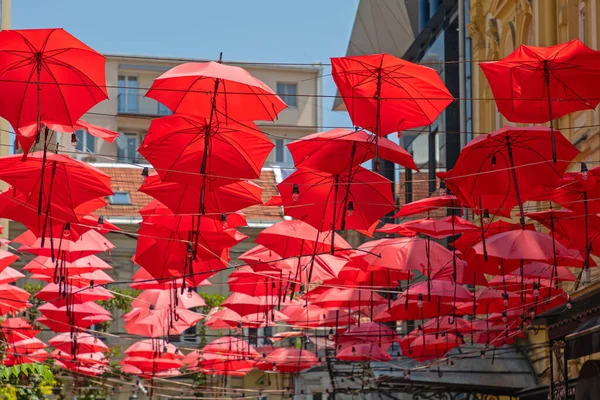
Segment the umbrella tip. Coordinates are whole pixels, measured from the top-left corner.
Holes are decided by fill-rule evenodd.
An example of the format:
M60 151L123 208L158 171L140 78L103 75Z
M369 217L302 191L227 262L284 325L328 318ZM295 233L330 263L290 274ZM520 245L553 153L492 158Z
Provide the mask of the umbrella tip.
M219 61L217 62L222 63L222 57L223 53L221 52L220 51Z

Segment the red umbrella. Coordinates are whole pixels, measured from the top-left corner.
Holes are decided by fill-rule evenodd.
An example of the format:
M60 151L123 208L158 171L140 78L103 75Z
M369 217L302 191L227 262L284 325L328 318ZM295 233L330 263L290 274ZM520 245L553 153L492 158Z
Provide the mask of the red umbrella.
M372 55L332 58L332 76L340 92L354 125L362 127L381 136L391 133L432 124L440 114L454 99L434 69L411 63L385 53Z
M202 315L186 309L178 309L174 311L170 309L160 309L156 310L135 308L121 317L126 321L125 328L128 333L152 338L170 335L177 335L181 334L190 327L203 319Z
M457 336L451 333L447 333L441 335L417 333L413 331L407 335L400 341L400 345L403 356L413 359L419 362L423 362L444 357L450 350L460 345L461 341Z
M395 270L418 270L429 276L438 271L445 266L452 265L453 253L436 242L423 239L413 238L391 238L367 242L359 246L359 250L370 252L363 256L363 260L371 267L389 268Z
M121 361L121 365L128 365L136 367L144 373L148 373L153 374L167 370L173 369L177 369L183 366L183 362L179 359L161 358L156 358L152 357L150 358L134 356L125 356Z
M523 268L523 276L530 278L548 279L547 280L553 279L552 275L553 273L553 266L550 264L535 262L530 262L532 263L525 264ZM576 276L566 267L559 266L556 270L556 275L554 278L560 281L571 282L576 282ZM509 273L509 275L517 276L521 276L521 272L517 269Z
M215 354L227 356L242 356L252 358L260 355L256 350L256 349L245 341L239 338L230 336L223 336L212 341L205 345L202 350L203 354Z
M364 307L373 307L387 302L384 298L372 290L353 288L329 288L311 303L324 308L331 308L352 309Z
M338 343L354 342L359 343L378 343L379 345L384 351L388 349L391 343L399 341L395 332L387 326L374 322L361 323L363 324L350 327L350 328L336 339Z
M404 229L429 236L435 239L442 239L451 236L459 235L468 232L475 232L480 231L478 227L472 223L458 216L453 215L438 220L429 218L419 219L399 224L400 227Z
M30 305L27 301L31 295L28 292L16 286L9 284L0 284L0 315L3 315L20 311L27 309Z
M109 270L113 268L110 265L101 259L94 255L83 257L71 262L65 262L63 267L69 272L69 275L80 275L78 274L93 272L97 270ZM53 275L56 267L56 263L52 261L50 257L39 256L33 259L24 266L23 270L27 271L32 274L36 274Z
M19 259L20 258L16 255L5 250L0 249L0 271L4 270L6 268L13 263Z
M412 285L402 294L406 298L416 300L423 300L427 295L428 301L437 302L438 298L440 303L457 301L460 302L464 302L472 300L473 296L471 292L466 289L462 286L447 280L431 280L427 281L423 281ZM430 296L432 300L428 300Z
M178 65L156 78L146 96L154 99L164 104L176 114L191 114L209 118L215 118L221 121L225 121L229 118L239 121L262 120L274 120L279 112L286 107L285 103L265 84L251 75L245 70L239 67L225 65L220 63L210 62L201 63L193 62Z
M469 248L482 241L483 238L487 238L493 235L504 232L521 229L520 224L507 222L503 220L498 220L496 221L490 222L483 224L481 232L469 232L464 234L456 240L452 242L452 246L461 251L464 252ZM531 230L535 230L535 226L532 224L526 224L524 229Z
M51 358L61 361L64 363L76 364L76 365L92 367L97 367L101 365L109 365L109 360L104 352L95 352L87 353L79 352L76 354L71 354L67 352L59 350L55 350L51 355Z
M57 306L66 305L78 304L95 301L112 299L114 297L109 291L102 287L91 287L81 288L63 284L49 283L42 288L34 297L43 301L51 303Z
M506 260L525 260L545 262L550 263L554 262L555 258L561 259L565 259L564 264L558 261L561 265L580 266L584 263L582 257L573 258L572 253L565 247L560 244L555 242L550 235L541 232L526 230L516 230L500 233L490 237L486 241L487 251L488 255ZM481 242L473 247L473 251L477 254L483 254L483 247Z
M259 328L267 326L272 326L275 322L282 321L287 321L287 316L276 310L272 310L268 313L253 313L242 316L236 312L227 308L224 308L210 313L203 324L211 329L229 329L241 327L254 328Z
M0 179L11 185L26 197L26 202L42 210L42 203L44 206L44 210L48 210L50 204L55 204L71 210L88 201L113 194L110 184L110 177L103 172L87 163L73 159L65 155L51 153L45 156L40 152L34 152L24 162L21 155L13 155L0 158ZM44 180L39 178L43 170L50 174L52 178Z
M234 212L258 204L262 204L262 188L253 182L247 181L241 181L223 185L215 181L207 180L205 184L197 186L203 180L197 179L195 185L172 182L161 182L158 175L150 175L144 182L139 190L153 197L163 203L175 214L217 214ZM205 209L200 211L201 201L201 190L206 187L206 193L203 204Z
M206 306L206 304L200 295L192 290L188 290L187 294L183 294L178 290L173 290L167 289L163 290L159 289L146 289L132 301L131 306L134 308L150 309L181 308L187 309Z
M596 108L600 100L596 97L600 86L598 82L599 74L595 66L600 62L600 52L590 49L577 38L569 42L547 47L539 47L522 45L503 60L479 63L491 87L500 113L510 122L541 123L549 121L552 129L554 119L576 111ZM557 156L554 150L553 162L557 163Z
M96 323L101 322L106 320L110 320L110 312L94 302L86 302L86 303L58 306L48 303L38 307L38 309L45 318L38 318L38 322L42 322L56 332L68 332L74 327L87 328Z
M456 269L451 265L444 266L443 268L433 274L431 278L433 280L443 280L452 281L463 285L482 286L488 286L488 282L485 276L482 272L478 272L474 270L465 262L459 259L456 264Z
M315 227L320 231L344 229L366 229L386 214L396 208L392 194L391 182L387 179L362 167L358 167L335 175L329 173L310 170L298 170L277 185L282 197L285 214L301 220Z
M386 322L403 320L407 321L420 320L439 317L441 315L450 315L454 312L454 308L451 304L438 302L439 298L434 301L428 301L426 296L421 300L408 300L405 296L401 296L389 306L387 304L374 311L374 321L381 322Z
M169 181L197 185L205 173L214 181L213 177L254 179L259 178L262 167L274 146L272 142L264 135L254 123L248 122L241 124L230 121L226 124L220 121L213 120L211 125L208 119L191 115L176 114L159 118L153 120L139 150L141 155L152 164L163 181Z
M338 350L336 354L336 358L343 361L360 362L370 362L375 361L384 362L391 361L392 357L376 343L359 343L342 346L341 350Z
M275 252L261 245L258 245L242 254L238 258L244 262L256 272L275 271L281 271L290 272L294 270L294 265L296 261L292 259L283 259Z
M363 130L356 131L339 128L309 135L288 144L296 168L318 170L337 175L354 168L373 158L375 154L375 136ZM385 138L378 138L378 153L380 157L411 169L418 170L412 157L404 148ZM336 163L330 162L335 157Z
M470 322L463 318L457 318L440 317L436 318L432 318L423 325L422 329L425 334L440 334L451 333L456 335L461 334L467 334L473 331L473 326Z
M456 207L460 206L460 203L457 197L452 195L444 195L440 196L437 196L426 198L408 203L402 206L399 212L392 217L395 218L399 218L417 214L426 213L439 209L439 208Z
M492 194L517 197L522 225L524 225L523 202L538 195L540 186L549 186L562 177L571 160L580 153L559 131L556 136L556 147L559 161L555 163L549 162L552 155L551 134L549 128L537 127L518 128L514 127L506 127L489 134L476 137L464 147L453 169L446 174L445 181L457 186L477 205L481 195Z
M25 277L26 276L22 274L16 270L10 267L5 267L0 273L0 284L17 282L16 281L18 280Z
M280 298L276 296L252 296L242 293L233 292L222 304L222 306L232 310L242 316L250 314L266 313L281 303Z
M65 332L58 335L49 340L48 343L49 344L56 349L64 352L80 354L103 352L109 352L109 347L97 337L92 334L80 332L72 333Z
M136 271L132 277L133 282L129 286L134 289L138 290L155 289L168 289L179 288L183 285L193 287L206 286L210 286L211 283L198 275L188 276L185 280L181 278L173 279L168 279L168 277L159 277L162 279L158 279L154 277L147 271L143 268L141 268Z
M289 305L281 311L289 317L286 323L302 328L331 327L335 327L351 325L357 322L358 315L354 312L346 310L335 310L321 307L311 304L307 306L303 303Z
M21 317L14 318L7 318L0 322L0 330L6 339L10 342L15 342L16 336L20 338L24 337L32 337L36 336L39 331L38 329L33 329L32 325L28 321Z
M84 273L75 275L68 275L65 280L66 284L74 287L81 288L86 286L103 285L114 282L114 280L104 272L98 269L97 271ZM54 282L55 276L51 270L48 275L40 273L30 275L30 279L40 280L46 282Z
M314 366L318 365L319 361L316 355L310 351L294 348L279 347L265 357L258 358L256 366L257 368L265 371L271 371L285 373L296 373Z
M115 247L109 240L94 230L86 231L77 241L66 241L54 238L43 243L43 238L36 238L31 231L27 231L13 240L23 244L19 248L19 252L25 252L39 256L50 257L54 254L58 254L61 261L72 262L84 257L106 251L109 251Z
M183 353L174 345L164 340L158 339L144 339L134 343L123 352L128 356L137 357L171 359L183 359L184 357Z
M0 67L1 91L5 94L0 101L0 115L8 120L15 129L37 122L39 131L42 123L56 123L64 125L72 125L85 113L99 102L108 98L105 77L105 57L84 44L62 29L34 29L30 30L7 30L0 33Z
M350 254L353 250L351 246L339 234L334 234L335 240L333 240L326 235L320 235L318 230L312 226L300 220L286 220L274 224L260 232L255 240L255 242L277 253L283 258L294 257L302 255L307 256L324 253L334 253L338 255Z

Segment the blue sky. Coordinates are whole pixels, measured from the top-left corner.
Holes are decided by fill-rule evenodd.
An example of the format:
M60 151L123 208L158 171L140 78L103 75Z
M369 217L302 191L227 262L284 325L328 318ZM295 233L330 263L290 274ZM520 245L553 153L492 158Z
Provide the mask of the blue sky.
M216 59L222 51L226 60L272 62L329 62L329 57L345 55L359 0L305 0L299 1L277 0L173 0L169 1L149 0L53 0L49 1L31 0L17 0L12 3L12 29L27 28L62 27L99 52ZM350 126L346 113L331 112L332 99L324 99L323 106L324 125ZM335 86L330 76L323 76L323 92L329 95L335 94Z

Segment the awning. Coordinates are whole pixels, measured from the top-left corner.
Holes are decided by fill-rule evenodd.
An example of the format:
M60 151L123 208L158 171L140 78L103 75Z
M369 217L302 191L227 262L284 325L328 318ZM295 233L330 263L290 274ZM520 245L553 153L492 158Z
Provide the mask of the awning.
M596 316L587 320L581 324L570 334L565 337L567 345L567 359L574 359L600 352L600 316Z

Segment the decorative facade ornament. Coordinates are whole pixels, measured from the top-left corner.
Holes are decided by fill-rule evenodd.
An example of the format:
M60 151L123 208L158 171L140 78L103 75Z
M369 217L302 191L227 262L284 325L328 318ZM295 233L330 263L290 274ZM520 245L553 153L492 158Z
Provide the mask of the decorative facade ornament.
M488 21L488 28L486 32L486 36L488 39L488 49L487 60L495 60L499 58L500 50L500 38L497 19L491 17Z

